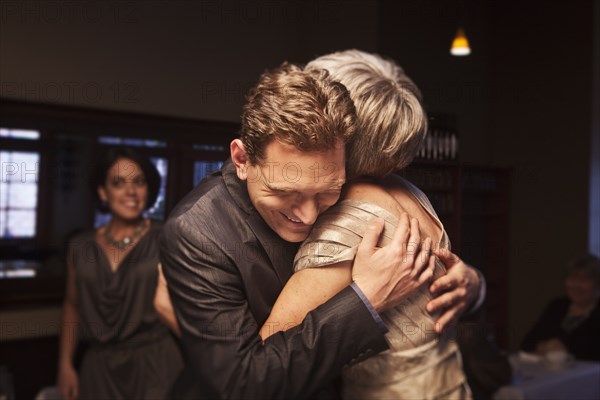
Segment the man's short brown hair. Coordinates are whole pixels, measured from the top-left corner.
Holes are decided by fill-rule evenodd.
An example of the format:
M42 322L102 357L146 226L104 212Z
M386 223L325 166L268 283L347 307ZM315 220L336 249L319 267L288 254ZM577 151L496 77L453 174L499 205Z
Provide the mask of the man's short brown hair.
M341 141L345 143L354 134L356 119L354 105L345 87L332 79L325 70L306 71L295 65L284 62L280 67L262 74L257 84L249 93L242 117L241 140L252 164L259 164L263 160L266 146L273 140L292 145L298 149L305 152L331 150Z

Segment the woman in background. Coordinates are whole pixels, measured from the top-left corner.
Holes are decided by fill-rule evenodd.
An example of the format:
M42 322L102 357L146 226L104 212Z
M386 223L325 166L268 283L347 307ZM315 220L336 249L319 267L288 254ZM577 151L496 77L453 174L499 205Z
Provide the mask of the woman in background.
M553 300L546 307L538 321L526 336L521 346L522 350L543 355L553 351L565 351L573 355L576 359L585 360L600 361L600 259L591 255L588 255L571 261L564 281L567 296Z
M160 185L160 176L151 162L131 149L110 149L99 162L94 180L102 211L110 213L111 221L98 229L80 234L70 241L67 263L67 290L63 308L60 346L58 386L64 399L164 399L182 367L180 351L168 329L159 319L152 303L158 278L158 239L160 224L144 217L143 212L155 203ZM88 342L90 346L85 353L78 374L73 365L73 357L78 340Z

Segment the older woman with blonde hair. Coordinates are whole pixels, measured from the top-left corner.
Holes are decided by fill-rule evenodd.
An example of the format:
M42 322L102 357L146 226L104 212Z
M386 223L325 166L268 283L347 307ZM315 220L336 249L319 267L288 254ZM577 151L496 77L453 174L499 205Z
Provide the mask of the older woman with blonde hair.
M262 340L277 332L299 324L309 312L335 295L352 281L352 266L358 246L370 221L380 219L385 226L379 246L386 246L404 213L418 220L422 237L430 238L422 244L431 248L437 257L433 274L435 280L447 273L444 263L451 264L450 242L442 224L424 193L408 181L392 173L407 166L415 156L427 130L427 116L421 104L421 95L416 86L398 65L379 56L355 50L349 50L320 57L309 63L306 68L326 69L332 77L347 87L356 107L358 122L357 134L347 143L347 174L351 181L345 187L340 202L320 216L311 233L296 255L293 275L281 293L261 331ZM383 313L382 318L389 330L386 336L390 349L346 369L344 373L343 397L347 399L378 398L414 399L471 398L471 393L462 369L461 356L455 341L442 332L439 326L449 323L443 311L430 313L433 296L426 284L398 306ZM455 262L466 268L457 257ZM469 274L478 274L468 267Z

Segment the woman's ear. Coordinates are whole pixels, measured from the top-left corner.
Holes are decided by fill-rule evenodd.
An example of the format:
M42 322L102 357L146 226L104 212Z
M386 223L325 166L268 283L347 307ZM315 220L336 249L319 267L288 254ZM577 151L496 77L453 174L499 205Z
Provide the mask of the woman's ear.
M102 186L98 186L97 191L101 203L106 203L108 199L108 197L105 188Z
M232 161L235 166L237 175L239 179L243 180L247 180L248 174L248 168L250 164L249 158L244 145L240 139L234 139L230 145L230 153Z

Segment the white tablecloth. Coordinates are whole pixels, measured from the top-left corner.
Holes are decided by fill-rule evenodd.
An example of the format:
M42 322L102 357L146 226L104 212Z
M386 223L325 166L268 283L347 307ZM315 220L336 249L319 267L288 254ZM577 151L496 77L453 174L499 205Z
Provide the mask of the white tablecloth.
M514 372L513 384L502 387L494 394L494 400L585 400L600 400L600 363L576 361L568 363L562 367L551 366L546 363L530 364L520 363L516 358L511 358Z

